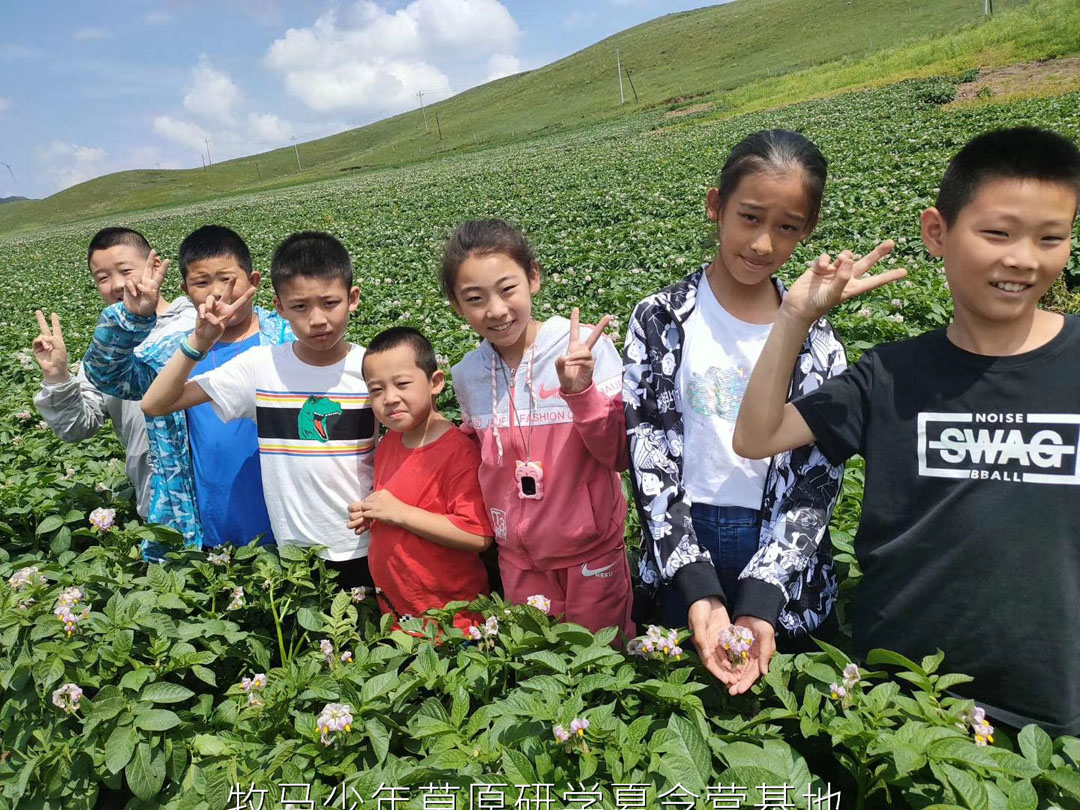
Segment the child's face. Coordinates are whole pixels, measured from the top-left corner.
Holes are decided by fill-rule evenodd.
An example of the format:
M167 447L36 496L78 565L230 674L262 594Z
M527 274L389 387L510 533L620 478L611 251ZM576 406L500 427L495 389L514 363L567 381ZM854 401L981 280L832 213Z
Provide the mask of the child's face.
M710 189L707 198L707 212L710 219L718 223L719 237L718 258L733 279L743 284L753 285L767 279L787 261L800 240L808 234L810 207L801 170L781 173L753 172L742 178L729 198L722 200L716 188Z
M461 264L454 285L453 307L475 331L499 349L512 347L524 340L531 318L532 296L540 290L539 268L531 268L529 273L508 255L498 253L485 255L472 255Z
M282 284L274 300L275 307L279 314L288 320L298 340L306 350L315 354L332 353L338 350L344 337L350 314L357 308L359 300L359 287L348 288L341 278L325 278L296 276Z
M923 239L931 255L942 257L957 318L974 325L1016 320L1029 315L1063 269L1069 257L1071 232L1077 204L1076 192L1064 184L1012 179L996 179L983 182L970 202L961 209L952 225L947 225L936 208L928 209L922 216Z
M197 308L212 295L217 299L229 305L250 288L258 286L261 277L257 270L248 275L232 256L222 256L188 263L187 275L181 286ZM253 304L249 304L237 310L226 324L226 328L247 322L251 315Z
M89 260L90 269L99 294L106 306L123 301L126 280L131 279L138 281L142 276L146 262L146 256L137 248L126 245L117 245L107 249L94 251Z
M444 374L438 369L430 379L416 363L415 354L411 346L403 345L378 353L365 355L364 373L372 407L379 422L394 431L405 432L425 424L433 408L433 398L444 389Z

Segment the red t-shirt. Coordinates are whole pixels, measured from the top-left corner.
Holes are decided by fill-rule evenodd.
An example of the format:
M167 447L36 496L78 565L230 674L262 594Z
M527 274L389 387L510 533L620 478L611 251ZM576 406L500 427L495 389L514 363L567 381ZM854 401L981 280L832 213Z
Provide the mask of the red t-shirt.
M376 448L374 490L387 489L403 503L437 514L446 515L458 529L481 536L493 536L478 480L480 453L474 442L454 425L446 433L430 444L414 449L405 448L400 433L389 431ZM368 560L373 581L383 592L379 602L384 611L418 616L428 609L439 608L452 601L471 601L479 595L490 593L487 574L478 552L452 549L422 538L405 530L376 521L372 526ZM464 630L472 623L467 615L459 615L453 623Z

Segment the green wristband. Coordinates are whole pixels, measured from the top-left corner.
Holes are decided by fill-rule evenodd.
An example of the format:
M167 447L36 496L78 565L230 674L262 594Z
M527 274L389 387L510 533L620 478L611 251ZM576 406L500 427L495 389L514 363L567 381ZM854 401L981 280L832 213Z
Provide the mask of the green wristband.
M179 345L180 351L186 356L192 360L196 361L200 361L206 358L207 352L198 350L192 347L186 336L181 341Z

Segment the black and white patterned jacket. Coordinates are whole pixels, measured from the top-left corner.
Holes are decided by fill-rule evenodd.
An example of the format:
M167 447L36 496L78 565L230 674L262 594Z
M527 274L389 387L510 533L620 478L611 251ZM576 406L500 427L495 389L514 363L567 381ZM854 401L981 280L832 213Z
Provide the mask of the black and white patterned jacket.
M676 383L684 339L684 326L694 309L703 269L643 300L635 308L628 325L624 353L623 391L635 498L642 524L643 544L639 570L643 594L650 604L660 584L674 583L689 603L708 596L720 596L729 606L731 595L724 595L707 550L697 545L683 480L683 407ZM740 576L741 586L732 614L761 617L795 637L809 632L821 624L832 610L838 590L827 527L840 490L844 467L831 465L814 444L779 454L771 460L764 487L759 549ZM809 392L847 367L846 355L830 324L823 318L813 325L799 355L790 385L789 400ZM783 285L774 278L780 296L786 294Z

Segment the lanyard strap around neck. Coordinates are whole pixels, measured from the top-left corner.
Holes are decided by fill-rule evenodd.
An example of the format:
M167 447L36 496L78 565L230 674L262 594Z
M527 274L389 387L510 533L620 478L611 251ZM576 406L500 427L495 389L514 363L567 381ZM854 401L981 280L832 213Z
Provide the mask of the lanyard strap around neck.
M533 363L535 343L527 351L526 380L526 385L529 395L529 410L528 441L522 429L520 419L516 417L516 410L514 400L514 387L508 378L508 428L512 419L516 423L523 448L526 454L526 461L531 460L531 431L534 407L533 388ZM498 453L498 463L501 464L503 456L503 447L498 424L497 393L497 366L502 358L492 346L491 379L492 405L492 426Z

